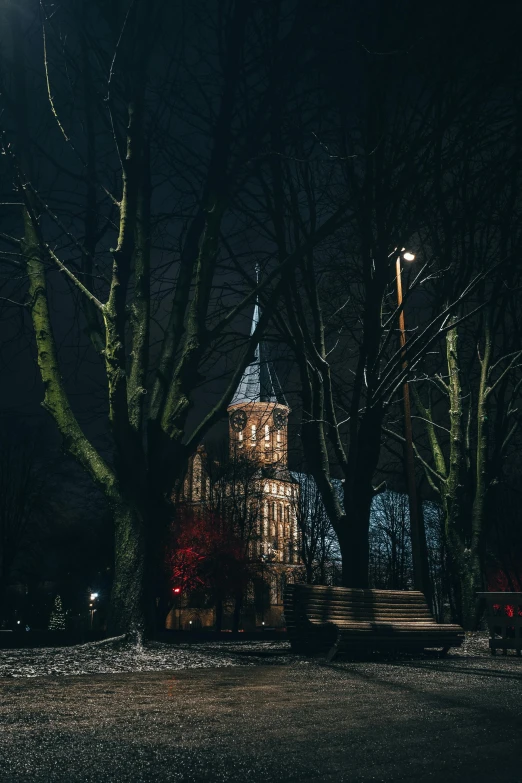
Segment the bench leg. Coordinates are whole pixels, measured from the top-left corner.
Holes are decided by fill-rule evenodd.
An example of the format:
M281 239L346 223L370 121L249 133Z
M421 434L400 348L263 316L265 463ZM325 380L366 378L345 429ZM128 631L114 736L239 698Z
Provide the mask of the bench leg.
M329 663L333 660L336 655L338 651L338 647L340 638L339 634L335 642L330 649L326 658L326 662Z

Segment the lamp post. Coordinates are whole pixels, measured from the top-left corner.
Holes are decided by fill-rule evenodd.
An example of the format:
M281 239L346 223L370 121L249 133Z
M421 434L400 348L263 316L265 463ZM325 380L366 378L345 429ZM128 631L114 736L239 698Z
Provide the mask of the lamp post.
M265 564L273 561L274 557L274 548L269 545L268 548L268 552L260 555L261 563L261 603L262 625L264 628L265 622L265 603L264 599L265 591L264 589L265 585L264 576Z
M94 613L96 609L94 605L99 595L97 592L91 592L90 595L90 601L89 605L90 611L90 628L92 631L93 627Z
M262 562L261 571L261 610L262 627L265 623L264 618L264 573L265 564L268 558L268 554L264 553L261 556L261 564Z
M178 606L178 630L182 630L181 611L181 587L178 586L173 588L173 592L176 597L177 597L178 601L177 600Z
M426 541L423 520L419 510L415 472L410 396L408 380L406 375L403 385L404 430L405 438L404 446L405 468L409 504L410 526L411 532L414 587L425 595L428 603L431 603L429 576L427 572ZM415 261L415 255L403 249L396 259L396 272L397 300L399 311L399 321L402 369L406 370L408 366L406 354L406 332L402 286L402 271L401 260L408 262Z

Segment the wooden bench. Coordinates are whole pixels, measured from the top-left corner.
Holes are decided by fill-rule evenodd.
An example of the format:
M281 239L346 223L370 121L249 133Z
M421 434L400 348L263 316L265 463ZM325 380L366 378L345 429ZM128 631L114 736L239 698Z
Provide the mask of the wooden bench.
M429 611L424 595L416 591L369 590L300 584L287 585L284 595L284 611L288 635L294 652L305 654L325 654L330 662L340 650L357 653L376 650L420 652L426 648L442 648L443 655L452 647L460 646L464 639L464 631L459 625L441 625L436 622Z
M522 593L516 592L488 592L477 594L479 598L485 601L486 607L486 618L490 635L489 645L491 653L495 655L497 649L502 649L504 655L507 655L507 649L515 649L517 657L521 655L522 647Z

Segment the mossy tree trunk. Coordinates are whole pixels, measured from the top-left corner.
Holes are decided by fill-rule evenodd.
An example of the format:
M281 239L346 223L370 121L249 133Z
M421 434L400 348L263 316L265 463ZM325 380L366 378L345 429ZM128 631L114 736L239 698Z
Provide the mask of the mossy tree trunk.
M484 539L486 528L486 511L491 483L488 468L488 427L489 399L493 386L488 383L491 374L492 358L491 314L489 310L481 319L482 339L476 347L479 363L476 389L471 393L465 393L462 387L462 363L457 327L449 329L446 336L447 384L439 378L439 388L443 384L447 399L449 426L447 456L430 405L424 405L418 392L415 392L416 405L425 423L431 452L432 465L425 463L426 475L432 487L439 495L444 515L444 529L452 597L457 619L466 629L475 630L478 621L476 593L483 589Z

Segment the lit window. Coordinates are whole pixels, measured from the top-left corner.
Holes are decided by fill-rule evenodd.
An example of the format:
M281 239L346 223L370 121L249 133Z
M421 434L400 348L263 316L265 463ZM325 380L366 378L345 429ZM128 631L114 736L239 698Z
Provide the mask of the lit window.
M256 425L252 425L251 430L251 438L254 443L256 440Z
M269 425L265 425L265 441L269 441L270 439L270 432Z
M278 444L281 443L281 433L278 429L277 434L277 442Z

